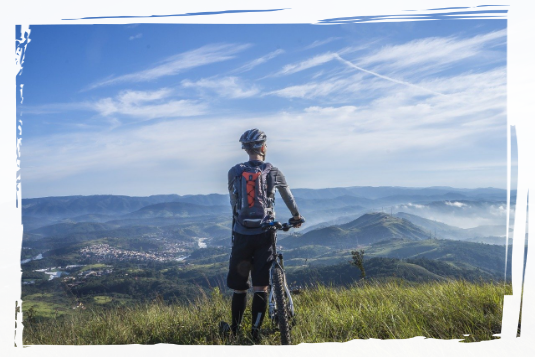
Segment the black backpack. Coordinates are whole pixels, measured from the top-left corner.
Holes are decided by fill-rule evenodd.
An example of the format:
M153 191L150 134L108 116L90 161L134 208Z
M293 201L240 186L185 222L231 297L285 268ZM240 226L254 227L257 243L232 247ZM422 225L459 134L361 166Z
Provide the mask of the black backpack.
M234 185L234 191L237 195L237 200L234 212L235 218L243 227L252 228L260 227L261 223L265 222L272 218L273 210L273 206L272 199L268 196L267 177L273 166L269 163L263 163L258 166L253 166L247 163L239 164L234 167L235 176Z

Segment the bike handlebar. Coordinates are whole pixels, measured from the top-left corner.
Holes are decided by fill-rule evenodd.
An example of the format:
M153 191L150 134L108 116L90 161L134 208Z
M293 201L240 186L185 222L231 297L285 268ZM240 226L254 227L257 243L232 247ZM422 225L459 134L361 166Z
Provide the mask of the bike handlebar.
M287 231L291 228L294 228L296 225L301 224L305 222L305 218L302 218L298 220L289 219L288 223L281 223L278 221L266 222L261 224L261 228L264 230L280 230Z

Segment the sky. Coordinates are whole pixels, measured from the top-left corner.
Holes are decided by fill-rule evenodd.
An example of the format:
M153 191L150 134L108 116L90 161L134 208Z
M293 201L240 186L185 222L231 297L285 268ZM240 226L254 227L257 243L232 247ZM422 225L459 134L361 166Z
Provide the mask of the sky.
M185 25L171 24L91 25L31 25L31 43L27 46L24 70L16 80L23 85L23 102L16 105L22 122L21 191L23 198L74 195L107 194L128 195L225 193L228 168L247 159L237 140L246 129L257 128L266 132L269 141L266 160L280 168L292 188L313 188L359 186L401 186L414 187L447 186L462 188L490 187L505 188L507 181L506 57L506 20L445 20L437 21L327 25Z

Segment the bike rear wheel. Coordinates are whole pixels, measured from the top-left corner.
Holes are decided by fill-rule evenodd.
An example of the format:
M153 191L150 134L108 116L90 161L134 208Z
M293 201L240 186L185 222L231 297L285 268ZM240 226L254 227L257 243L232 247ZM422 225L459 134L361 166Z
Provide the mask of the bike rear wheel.
M273 270L273 280L275 300L277 308L277 320L281 337L281 345L290 345L291 343L290 329L289 322L289 318L286 306L287 301L285 293L284 284L284 274L281 267L277 265Z

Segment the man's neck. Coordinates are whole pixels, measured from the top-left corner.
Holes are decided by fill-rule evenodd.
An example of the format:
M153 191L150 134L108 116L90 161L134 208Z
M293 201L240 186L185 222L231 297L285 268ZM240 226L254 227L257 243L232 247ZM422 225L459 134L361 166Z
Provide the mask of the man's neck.
M253 160L260 161L264 161L264 157L263 157L259 155L249 155L249 161L255 161Z

